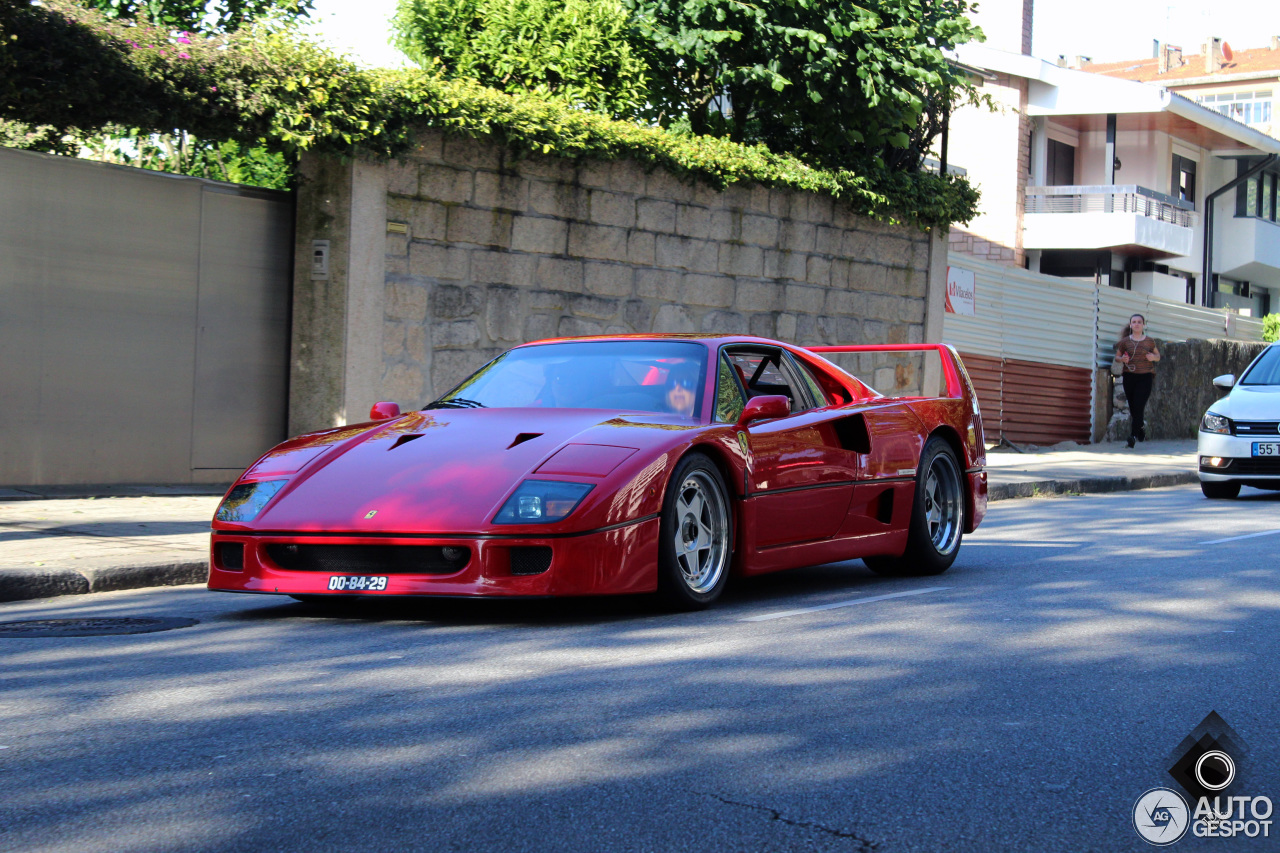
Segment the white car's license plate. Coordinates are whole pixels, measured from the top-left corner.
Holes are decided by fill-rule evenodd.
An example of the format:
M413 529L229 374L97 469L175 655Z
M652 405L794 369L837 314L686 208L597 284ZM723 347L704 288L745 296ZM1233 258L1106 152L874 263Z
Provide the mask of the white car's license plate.
M328 589L334 591L382 591L386 589L388 578L384 576L342 576L334 575L329 578Z
M1252 445L1252 456L1257 457L1280 457L1280 442L1254 442Z

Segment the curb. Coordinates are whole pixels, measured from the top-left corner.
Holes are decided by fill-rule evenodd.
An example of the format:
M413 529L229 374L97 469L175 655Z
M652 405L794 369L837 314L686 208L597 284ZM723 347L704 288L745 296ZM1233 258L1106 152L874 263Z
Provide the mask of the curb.
M206 582L208 578L208 560L200 560L83 570L63 569L6 569L0 572L0 602L19 601L67 595L74 595L149 587L181 585Z
M7 602L151 587L205 583L208 578L208 561L203 559L197 561L184 561L94 569L45 569L17 568L0 570L0 602ZM1006 483L988 487L988 502L1066 494L1086 494L1128 491L1196 483L1199 475L1193 471L1129 477L1100 477L1071 480L1041 480L1018 483Z
M1072 480L1045 480L1016 483L1007 483L989 487L988 502L995 501L1065 494L1091 494L1127 491L1199 483L1199 477L1195 471L1186 471L1129 477L1101 477Z

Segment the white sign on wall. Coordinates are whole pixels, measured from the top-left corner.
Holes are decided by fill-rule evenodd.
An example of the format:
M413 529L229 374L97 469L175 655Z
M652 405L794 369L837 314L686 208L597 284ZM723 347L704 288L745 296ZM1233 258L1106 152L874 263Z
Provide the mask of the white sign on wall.
M975 275L973 271L949 266L947 274L945 302L945 311L954 314L972 316L976 315L976 290Z

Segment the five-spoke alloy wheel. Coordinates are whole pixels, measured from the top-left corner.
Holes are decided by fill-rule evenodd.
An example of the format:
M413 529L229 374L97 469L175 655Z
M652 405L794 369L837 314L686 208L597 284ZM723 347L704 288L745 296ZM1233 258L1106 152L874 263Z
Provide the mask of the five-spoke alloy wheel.
M879 556L864 558L864 563L878 574L898 576L918 576L940 574L951 566L958 552L964 529L966 488L962 472L954 451L944 439L934 435L926 444L919 463L906 549L901 557Z
M727 581L733 546L732 514L722 476L710 459L701 453L691 453L678 463L667 488L661 516L659 590L668 603L680 609L695 609L706 607L720 595Z

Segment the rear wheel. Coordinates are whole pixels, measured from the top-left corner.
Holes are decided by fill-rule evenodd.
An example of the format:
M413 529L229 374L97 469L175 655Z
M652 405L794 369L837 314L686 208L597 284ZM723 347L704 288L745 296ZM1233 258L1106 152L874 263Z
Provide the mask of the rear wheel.
M906 549L901 557L878 556L864 558L864 563L877 574L892 576L922 576L939 574L950 568L958 553L964 529L965 491L962 472L954 452L944 439L935 436L926 443L917 472L917 480Z
M1202 481L1200 484L1203 495L1209 499L1235 499L1239 494L1241 487L1239 483L1231 482L1210 482Z
M727 582L733 542L732 515L723 478L714 463L702 453L691 453L679 462L668 485L661 514L659 541L659 593L671 607L684 610L704 609L720 596Z

